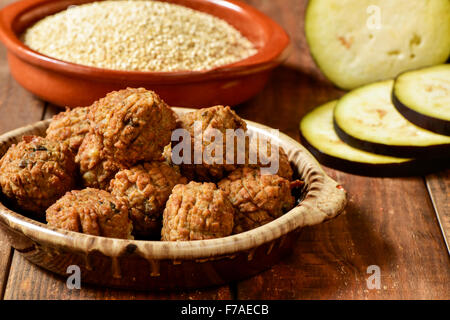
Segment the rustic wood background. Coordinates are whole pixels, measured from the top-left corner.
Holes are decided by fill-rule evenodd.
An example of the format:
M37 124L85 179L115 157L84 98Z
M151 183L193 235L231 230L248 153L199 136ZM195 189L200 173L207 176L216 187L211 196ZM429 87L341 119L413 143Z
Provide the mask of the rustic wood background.
M443 234L450 234L450 170L423 177L397 178L369 178L352 175L326 168L327 172L345 187L349 195L349 203L345 213L337 219L321 225L305 229L296 244L292 255L270 269L250 279L222 287L187 292L157 293L133 292L83 286L81 290L67 290L64 280L31 264L11 248L0 233L0 298L5 299L450 299L450 261ZM303 17L306 6L305 0L246 0L252 5L269 15L284 27L290 34L294 50L288 61L274 72L271 81L260 95L235 109L242 117L277 128L298 140L298 125L301 118L307 111L318 105L341 96L344 92L335 88L326 81L314 64L309 54L303 31ZM4 46L0 46L0 133L52 116L58 112L57 108L36 98L18 85L9 73ZM369 290L366 285L367 269L372 264L381 268L381 289ZM7 5L11 0L0 0L0 7Z

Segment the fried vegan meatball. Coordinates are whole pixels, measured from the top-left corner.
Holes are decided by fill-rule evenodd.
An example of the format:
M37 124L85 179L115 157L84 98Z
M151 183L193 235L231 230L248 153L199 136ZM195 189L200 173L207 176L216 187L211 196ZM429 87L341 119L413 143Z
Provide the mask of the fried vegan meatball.
M256 143L252 146L248 147L249 150L256 153L250 160L248 155L246 159L246 163L249 167L258 168L263 168L274 169L273 163L278 161L277 172L268 172L268 173L277 175L286 179L290 181L293 179L293 171L291 166L287 155L282 147L267 141L263 144L259 138ZM278 150L278 156L272 156L272 144L274 149L274 150ZM257 159L257 164L255 165L249 163L254 160L252 159ZM266 152L263 153L262 146L266 146Z
M47 129L46 134L47 134L46 138L50 140L57 141L67 142L72 152L76 154L85 136L90 131L90 123L88 119L88 113L91 107L80 107L69 110L69 109L54 116Z
M224 191L236 210L233 233L240 233L263 225L279 217L294 206L295 199L291 194L290 181L276 175L261 175L260 169L245 167L233 171L229 176L218 183L220 189Z
M131 235L132 229L132 224L128 216L128 207L126 202L116 198L106 191L90 188L80 190L75 190L67 193L46 211L46 218L49 225L55 227L71 231L79 232L92 235L123 239L134 239Z
M119 199L127 200L130 207L130 217L133 222L134 235L145 237L151 236L160 233L161 222L161 218L166 202L170 195L174 186L178 184L183 184L187 183L186 178L182 177L178 168L172 166L165 162L159 161L154 161L141 164L125 170L119 171L111 182L110 185L111 194Z
M224 192L218 189L214 183L205 183L191 182L186 185L178 185L174 187L165 208L163 215L163 227L161 232L163 241L180 241L197 240L217 238L228 236L232 233L234 221L234 209Z
M159 160L166 145L170 143L172 130L177 127L177 119L175 114L167 104L155 93L142 88L134 89L128 89L112 92L93 104L89 117L93 131L98 136L104 147L105 156L121 163L132 165L140 161Z
M109 186L110 181L119 170L126 168L124 165L110 158L105 155L105 150L100 137L92 132L91 132L86 135L79 149L75 160L79 165L82 179L84 187L88 187L106 190Z
M278 172L275 174L277 175L288 180L293 180L293 171L288 157L283 148L280 145L279 150L279 163Z
M235 160L227 161L226 152L226 130L231 129L236 130L241 128L244 132L248 129L245 121L238 116L230 107L218 106L206 108L185 114L180 117L180 126L190 134L191 140L191 147L190 164L185 163L181 165L182 173L191 180L208 181L217 181L224 177L226 173L236 169ZM205 138L212 133L214 129L218 130L223 135L223 155L217 155L223 159L223 164L213 163L206 163L203 156L203 164L194 164L194 153L205 155L205 151L208 156L207 148L214 142L205 141ZM195 122L201 123L201 129L197 132L195 129ZM203 143L195 145L194 138ZM172 144L176 146L177 142Z
M52 204L63 195L74 187L75 183L76 170L76 166L74 162L74 157L67 144L34 136L25 136L22 141L16 145L12 145L0 161L0 185L4 194L24 210L36 213L41 214Z

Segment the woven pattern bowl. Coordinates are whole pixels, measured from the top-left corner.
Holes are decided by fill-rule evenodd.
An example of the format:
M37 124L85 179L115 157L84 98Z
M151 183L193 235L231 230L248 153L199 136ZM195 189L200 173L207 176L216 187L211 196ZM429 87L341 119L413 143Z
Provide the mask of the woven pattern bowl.
M0 202L0 229L6 233L12 246L31 262L60 275L67 276L67 267L73 264L80 267L83 282L106 286L145 290L166 290L184 288L195 288L221 284L231 281L243 279L270 267L291 250L302 227L318 224L338 216L344 209L346 202L346 193L342 187L324 173L315 159L299 143L280 132L279 138L269 136L283 147L298 174L305 182L304 198L294 209L272 222L247 232L219 239L181 242L123 240L100 237L56 229L22 215L9 209L5 204ZM26 127L20 128L0 136L0 158L11 145L20 141L23 135L44 135L50 120L46 120ZM260 134L268 134L268 127L248 121L249 131L256 131ZM179 113L188 111L188 109L173 108Z
M254 44L258 51L255 55L235 63L204 71L153 72L120 71L97 68L75 64L48 57L30 49L19 40L20 34L28 27L40 19L63 10L69 6L92 2L94 0L23 0L9 5L0 11L0 40L7 48L8 61L12 75L22 86L41 98L57 105L73 107L89 105L109 92L130 87L143 87L157 92L168 104L184 107L205 107L219 104L228 105L235 105L249 99L261 90L269 78L270 72L286 58L288 53L289 37L281 27L267 16L250 6L235 0L162 0L189 7L221 18L236 28Z

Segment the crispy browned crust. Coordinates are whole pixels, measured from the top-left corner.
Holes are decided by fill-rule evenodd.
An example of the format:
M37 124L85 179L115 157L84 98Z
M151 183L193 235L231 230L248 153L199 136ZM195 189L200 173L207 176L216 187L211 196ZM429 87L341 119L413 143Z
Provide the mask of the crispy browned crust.
M87 116L90 109L90 107L78 107L58 114L54 116L46 132L46 138L50 140L57 141L67 142L72 152L76 154L85 136L90 131L90 123Z
M67 193L46 211L46 218L49 225L62 229L99 236L124 239L134 239L131 235L132 229L132 224L128 216L128 205L123 201L114 197L109 193L103 190L88 188L80 191L76 190Z
M110 181L119 170L127 168L126 166L111 159L105 153L105 149L102 143L101 137L92 132L87 134L80 147L75 160L79 165L83 185L86 187L96 188L105 190L108 189Z
M273 144L270 141L266 141L264 144L258 139L256 145L248 147L249 152L254 152L256 153L252 159L257 159L257 164L250 164L249 156L246 157L246 165L253 168L262 168L266 167L269 168L273 162L278 162L278 170L272 173L291 181L293 178L293 171L289 160L287 155L282 147L278 145ZM278 155L272 155L272 144L274 148L274 150L278 150ZM267 152L261 152L262 145L266 146Z
M191 182L186 185L178 185L174 187L164 210L163 217L162 241L180 241L210 239L224 237L230 235L233 229L234 209L224 192L218 189L214 183L205 183Z
M170 143L172 130L176 128L177 118L175 114L167 104L155 93L142 88L134 89L128 89L112 92L105 97L94 103L89 115L94 133L99 136L102 141L106 156L118 162L132 165L140 161L160 160L164 147Z
M283 148L280 145L279 152L279 169L277 175L291 181L293 178L293 170L288 157Z
M191 163L193 163L193 155L196 150L194 143L194 138L203 139L199 136L195 136L194 125L196 121L201 121L202 125L202 130L201 134L203 135L212 129L218 129L223 135L223 149L224 151L223 164L209 164L205 163L199 164L184 164L181 166L183 174L191 180L206 181L217 181L226 175L226 173L236 169L234 158L232 163L228 163L225 155L226 145L226 129L238 130L237 129L247 130L247 126L244 120L239 117L230 107L218 106L207 108L188 113L180 117L180 127L188 131L192 139L192 148ZM204 140L199 151L203 154L210 143Z
M161 228L161 218L166 202L170 195L174 186L178 184L183 184L187 183L187 179L181 176L178 168L161 161L154 161L141 164L118 172L110 184L111 195L129 202L130 208L130 217L133 222L133 228L135 236L148 237L156 234L160 234Z
M260 170L246 167L235 170L226 178L219 182L219 188L225 192L236 210L235 223L233 233L238 233L252 229L270 222L279 217L293 207L295 200L291 194L290 181L276 175L261 175Z
M41 214L60 197L73 188L75 184L76 168L74 161L74 157L67 144L46 139L41 137L28 136L22 139L24 140L16 145L12 145L0 161L0 185L4 194L24 210L36 213Z
M245 165L257 168L262 166L269 161L279 161L279 168L276 174L289 180L292 180L293 172L286 154L281 146L276 146L279 151L278 157L271 156L271 145L269 141L267 144L267 152L263 153L259 152L261 144L259 138L255 145L249 145L248 137L245 146L245 150L236 150L232 162L228 163L225 155L223 159L223 164L211 164L203 163L199 165L191 164L185 164L181 165L183 174L191 180L206 181L217 181L224 177L228 173L236 169ZM188 131L191 137L195 137L194 124L197 120L202 122L202 135L212 129L217 129L224 135L223 147L224 153L226 150L226 129L232 129L234 130L241 129L245 132L247 128L245 121L238 116L235 112L228 107L218 106L202 109L183 115L180 119L180 126ZM241 165L237 163L237 152L245 152L245 158ZM201 147L202 155L210 143L204 141ZM253 165L250 161L250 153L255 153L252 159L256 160ZM196 150L192 141L192 153ZM262 155L267 155L268 159L261 159Z

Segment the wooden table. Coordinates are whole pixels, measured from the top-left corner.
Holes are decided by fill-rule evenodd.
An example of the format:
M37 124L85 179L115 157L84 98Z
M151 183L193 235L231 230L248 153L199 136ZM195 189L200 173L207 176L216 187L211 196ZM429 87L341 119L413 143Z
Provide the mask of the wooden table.
M345 213L337 219L318 226L305 229L296 244L292 255L270 269L250 279L218 288L174 293L143 293L90 287L86 285L80 290L67 290L64 280L31 264L9 246L4 237L0 234L0 298L9 299L450 299L450 261L443 234L450 235L450 170L423 177L397 178L369 178L352 175L326 168L327 172L335 179L341 182L349 193L349 203ZM313 107L341 96L343 92L335 88L322 77L310 58L304 37L302 17L305 9L305 0L246 0L279 22L290 33L293 43L293 52L287 63L275 71L269 84L256 98L236 108L240 116L277 128L298 140L298 123L302 116ZM56 107L38 99L20 87L10 75L6 61L5 50L0 47L0 133L52 116L59 111ZM368 276L367 267L375 264L381 269L381 288L369 290L366 283ZM0 7L5 6L10 0L0 0Z

